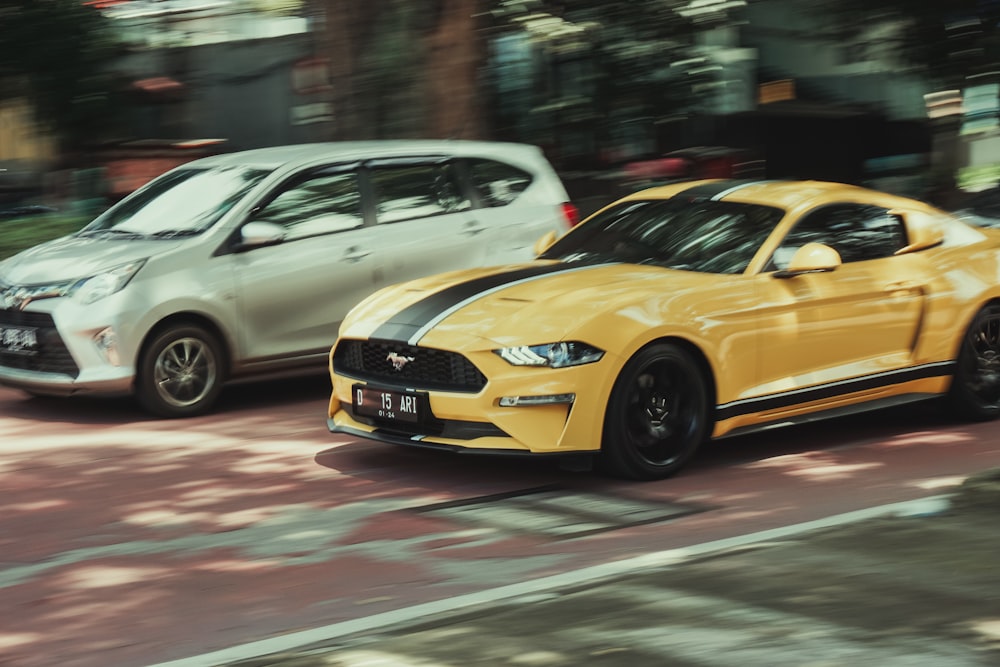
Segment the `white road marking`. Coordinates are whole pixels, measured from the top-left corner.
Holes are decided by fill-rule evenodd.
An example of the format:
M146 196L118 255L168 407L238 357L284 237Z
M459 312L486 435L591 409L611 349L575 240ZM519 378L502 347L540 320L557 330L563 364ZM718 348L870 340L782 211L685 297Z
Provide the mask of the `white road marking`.
M536 596L543 592L613 578L647 569L676 566L692 558L763 542L787 538L811 531L884 516L915 516L939 513L948 507L949 496L941 495L864 509L806 522L713 541L691 546L646 554L632 558L458 596L448 599L414 605L409 607L248 643L204 654L157 664L149 667L210 667L286 651L351 635L366 633L414 622L429 616L451 614L469 608L527 596Z

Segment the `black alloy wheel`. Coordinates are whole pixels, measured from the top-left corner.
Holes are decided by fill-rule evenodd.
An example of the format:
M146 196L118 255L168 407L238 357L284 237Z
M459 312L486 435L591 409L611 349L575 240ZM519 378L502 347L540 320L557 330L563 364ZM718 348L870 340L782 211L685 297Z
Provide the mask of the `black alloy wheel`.
M956 368L948 394L948 400L954 413L963 418L977 420L990 420L1000 416L1000 305L994 304L984 308L976 315L964 336L957 361Z
M194 416L208 411L221 391L223 380L221 349L216 337L200 326L184 324L169 327L155 336L144 348L140 361L136 392L140 403L147 411L158 416L172 418Z
M703 373L690 353L675 344L660 343L646 347L626 363L614 385L605 418L600 461L604 470L612 476L643 480L661 479L672 475L692 457L706 436L708 429L708 393Z

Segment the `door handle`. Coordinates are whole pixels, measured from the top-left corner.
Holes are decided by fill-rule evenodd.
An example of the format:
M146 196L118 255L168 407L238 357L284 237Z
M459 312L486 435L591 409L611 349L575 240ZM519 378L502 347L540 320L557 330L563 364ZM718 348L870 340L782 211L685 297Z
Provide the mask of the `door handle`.
M923 291L921 286L919 283L912 281L895 281L887 284L884 289L886 293L893 294L913 293L915 292L919 293Z
M365 252L361 251L358 247L349 247L346 252L344 259L349 262L357 262L371 254L371 252Z
M461 233L471 236L476 235L486 230L486 226L482 226L475 222L470 222L465 225Z

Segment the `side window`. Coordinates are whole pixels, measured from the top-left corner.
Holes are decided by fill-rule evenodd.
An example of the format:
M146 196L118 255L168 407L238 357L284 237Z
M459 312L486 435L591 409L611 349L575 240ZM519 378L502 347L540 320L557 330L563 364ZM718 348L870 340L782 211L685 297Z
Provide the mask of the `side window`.
M491 160L470 160L469 165L469 173L474 186L480 198L486 207L499 207L507 205L513 201L531 184L532 178L529 173L504 163Z
M809 242L818 242L833 247L840 255L844 263L888 257L907 244L905 228L901 220L879 207L855 204L840 204L821 208L808 214L791 230L772 257L772 268L781 269L786 268L796 250Z
M463 194L453 166L446 163L437 164L376 167L372 172L372 181L375 197L377 222L381 224L457 212L471 209L471 203Z
M286 239L290 240L352 229L364 225L356 172L352 171L312 175L292 183L252 218L256 221L262 221L277 224L286 228Z

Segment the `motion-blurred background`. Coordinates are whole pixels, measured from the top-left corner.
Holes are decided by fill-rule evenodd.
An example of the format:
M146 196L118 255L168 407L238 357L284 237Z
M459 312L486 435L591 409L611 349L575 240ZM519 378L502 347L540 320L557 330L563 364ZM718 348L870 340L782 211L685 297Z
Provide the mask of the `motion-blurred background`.
M428 137L480 138L522 141L542 146L585 212L622 190L664 180L713 176L825 179L865 184L951 206L1000 182L1000 130L998 126L1000 0L413 0L3 0L0 6L0 218L58 209L91 210L108 205L174 165L215 152L312 141Z

